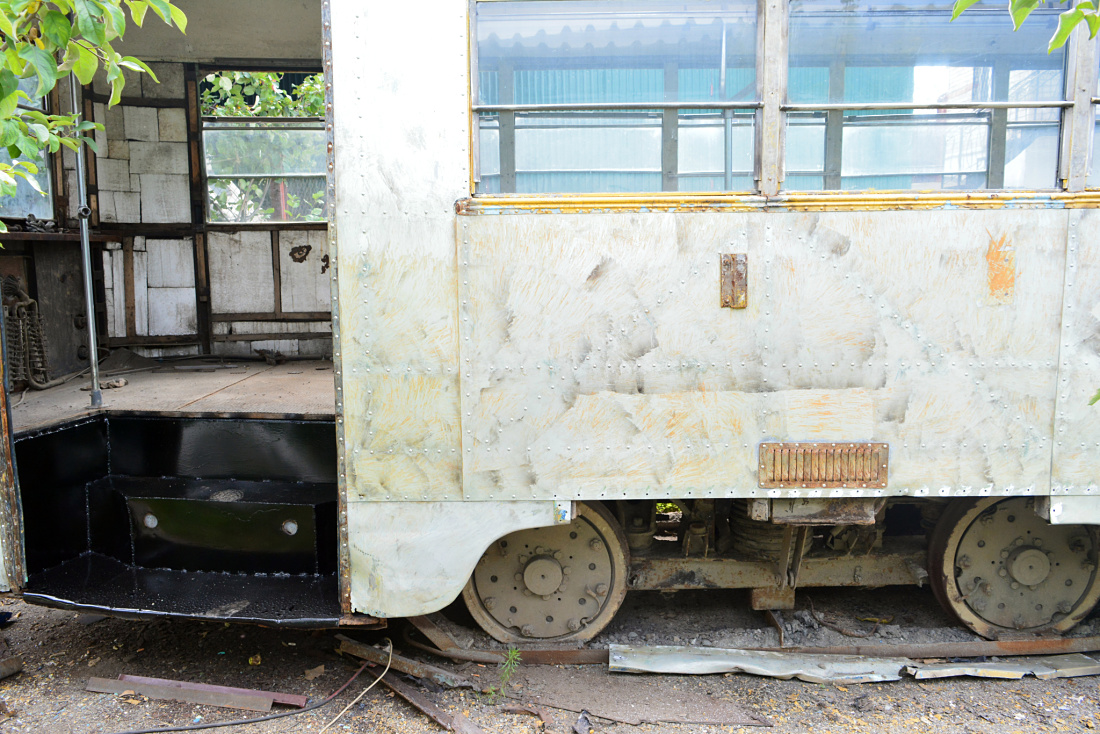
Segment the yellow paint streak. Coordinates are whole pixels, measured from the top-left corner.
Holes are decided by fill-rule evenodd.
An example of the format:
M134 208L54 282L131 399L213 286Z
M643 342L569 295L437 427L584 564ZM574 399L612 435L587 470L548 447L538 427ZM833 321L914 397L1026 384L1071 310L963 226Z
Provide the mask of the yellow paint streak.
M459 214L476 214L497 210L531 213L565 213L667 211L690 212L737 212L776 210L804 212L850 211L921 210L952 208L975 210L997 210L1010 205L1016 208L1095 208L1100 206L1100 191L1054 193L1033 191L951 193L936 191L919 192L813 193L785 194L770 199L756 194L736 194L692 193L636 195L591 194L531 195L482 195L459 202Z
M1012 302L1014 294L1016 272L1016 263L1015 250L1007 239L1007 235L1002 235L998 240L988 229L989 243L986 254L988 289L990 302L994 304L1006 304Z

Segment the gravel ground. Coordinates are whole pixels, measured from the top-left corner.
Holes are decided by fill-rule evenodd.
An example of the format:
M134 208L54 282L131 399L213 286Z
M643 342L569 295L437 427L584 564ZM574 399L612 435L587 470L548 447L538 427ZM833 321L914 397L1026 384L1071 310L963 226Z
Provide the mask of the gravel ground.
M250 626L182 621L133 622L40 608L10 598L0 600L4 610L15 613L14 624L3 631L10 653L24 656L25 672L0 682L0 732L103 733L236 719L249 714L227 709L84 692L89 676L113 678L122 673L282 691L322 699L345 682L359 665L334 653L334 633L266 629ZM1077 732L1100 728L1100 677L1040 681L1030 677L1015 681L960 679L835 686L736 675L631 677L631 694L641 705L684 690L738 703L746 710L772 722L775 734L881 732ZM788 644L828 644L965 641L976 638L951 624L925 590L885 590L855 592L834 590L798 595L799 611L784 614ZM595 644L775 645L777 634L738 592L685 592L677 594L631 593L620 615ZM487 732L572 733L577 713L552 709L553 724L543 727L535 716L503 712L504 704L524 703L529 673L522 665L509 683L507 701L465 691L424 692L444 710L462 712ZM327 731L417 734L442 731L437 725L385 690L373 689ZM369 670L331 705L296 717L220 730L248 734L283 732L317 732L373 680ZM760 727L645 724L638 726L595 720L595 731L616 734L763 732ZM453 608L451 628L461 643L488 647L489 641ZM349 632L363 642L379 643L390 634L402 652L402 622L395 622L387 632ZM497 668L469 665L462 671L489 686L499 684ZM561 666L540 689L552 698L557 675L564 682L578 673ZM1093 616L1078 633L1100 634L1100 620ZM323 664L324 673L309 681L305 674ZM810 601L829 626L808 611ZM837 629L870 636L855 640ZM447 668L445 661L423 658Z

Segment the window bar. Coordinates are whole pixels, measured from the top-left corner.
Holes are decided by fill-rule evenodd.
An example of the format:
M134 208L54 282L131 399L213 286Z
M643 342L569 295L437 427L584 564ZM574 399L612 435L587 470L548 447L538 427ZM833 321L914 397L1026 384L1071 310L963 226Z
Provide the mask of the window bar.
M833 109L826 111L825 150L823 188L827 190L837 190L842 188L842 170L844 110ZM845 92L845 65L842 58L834 60L830 65L828 92L830 101L839 102L843 100Z
M662 143L661 147L662 169L662 190L667 192L678 190L677 172L678 168L678 125L679 111L675 108L664 108L662 112ZM678 64L673 61L665 64L664 73L664 92L666 101L675 101L678 96Z
M515 109L499 110L498 122L499 158L500 162L499 183L501 193L516 193L515 122ZM512 64L501 61L498 70L498 80L499 98L503 106L510 106L514 101L514 76Z
M730 191L732 187L732 164L733 160L732 139L733 135L732 118L732 111L724 108L722 112L724 123L723 169L724 175L724 191ZM728 31L724 17L722 23L722 34L719 84L722 101L728 100L727 69L727 39Z
M578 111L582 112L617 111L676 110L701 110L724 109L734 110L745 109L758 109L762 107L762 103L754 101L716 101L703 102L641 102L619 103L549 103L527 104L506 103L496 104L476 104L471 107L476 112L561 112Z
M806 111L813 112L834 110L855 111L878 110L937 110L1016 109L1067 108L1074 107L1074 102L1062 100L1047 101L979 102L953 103L940 102L932 103L900 102L880 103L784 103L779 106L782 111Z
M988 189L1004 189L1004 178L1006 155L1008 108L996 108L991 111L986 185ZM1010 80L1010 67L1002 58L993 65L993 99L1007 99L1009 94Z

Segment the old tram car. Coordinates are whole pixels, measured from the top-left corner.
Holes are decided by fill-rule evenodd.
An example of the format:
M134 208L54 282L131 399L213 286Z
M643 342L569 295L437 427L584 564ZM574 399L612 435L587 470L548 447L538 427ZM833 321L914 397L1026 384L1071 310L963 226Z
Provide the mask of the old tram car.
M1000 3L979 3L951 23L949 0L676 0L437 0L412 4L325 0L323 20L327 80L337 464L323 476L337 487L314 542L332 547L340 613L387 618L433 613L461 596L480 625L500 642L585 641L605 627L629 590L747 588L756 609L790 608L800 587L931 584L940 602L972 630L987 637L1059 633L1082 621L1100 597L1100 409L1088 404L1100 385L1100 169L1092 165L1100 54L1083 34L1046 53L1058 17L1040 7L1014 35ZM290 477L295 464L277 451L264 460ZM317 448L291 431L285 444Z

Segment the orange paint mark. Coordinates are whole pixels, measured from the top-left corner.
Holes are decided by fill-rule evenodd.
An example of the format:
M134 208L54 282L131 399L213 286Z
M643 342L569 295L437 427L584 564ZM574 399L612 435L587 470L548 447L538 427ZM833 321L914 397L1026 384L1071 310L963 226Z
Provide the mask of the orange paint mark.
M1007 235L1002 235L998 241L987 229L990 240L986 253L988 288L990 301L995 304L1011 303L1014 294L1016 265L1014 249L1007 240Z

